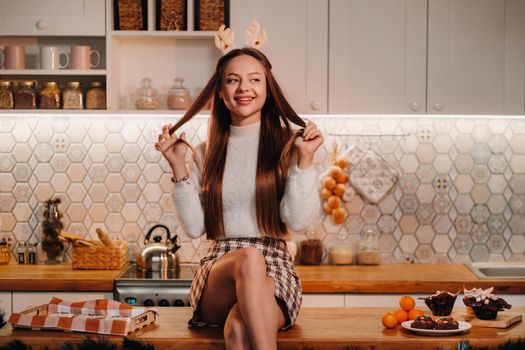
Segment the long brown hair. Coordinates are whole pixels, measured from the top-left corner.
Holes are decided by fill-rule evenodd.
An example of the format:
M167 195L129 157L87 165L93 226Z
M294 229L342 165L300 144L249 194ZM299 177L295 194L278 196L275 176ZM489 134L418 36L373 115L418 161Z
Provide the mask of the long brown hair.
M224 224L222 212L222 185L228 139L230 133L231 115L219 94L223 82L224 70L228 62L237 56L248 55L258 60L263 66L265 71L267 90L267 98L261 112L261 122L256 175L256 216L259 229L266 235L277 237L283 236L286 232L286 226L280 218L279 212L280 202L284 194L289 163L296 138L302 134L302 129L294 134L290 122L305 128L306 123L299 117L288 102L271 71L271 64L265 55L255 48L243 48L230 51L219 59L214 73L204 88L183 116L170 131L170 135L203 109L205 105L211 102L210 121L202 175L202 186L205 226L208 238L213 239L224 237Z

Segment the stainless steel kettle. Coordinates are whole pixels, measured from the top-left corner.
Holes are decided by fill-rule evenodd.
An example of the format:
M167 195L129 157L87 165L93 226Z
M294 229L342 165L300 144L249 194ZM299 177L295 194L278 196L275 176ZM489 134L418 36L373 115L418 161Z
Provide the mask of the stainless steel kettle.
M136 258L137 265L142 268L152 271L164 271L177 268L178 266L178 256L175 252L181 247L177 242L178 235L174 235L173 240L170 236L170 231L165 225L157 224L150 229L147 233L144 242L144 246L143 248ZM166 239L165 243L162 243L162 236L153 236L153 242L150 242L150 237L153 231L158 228L163 228L166 232Z

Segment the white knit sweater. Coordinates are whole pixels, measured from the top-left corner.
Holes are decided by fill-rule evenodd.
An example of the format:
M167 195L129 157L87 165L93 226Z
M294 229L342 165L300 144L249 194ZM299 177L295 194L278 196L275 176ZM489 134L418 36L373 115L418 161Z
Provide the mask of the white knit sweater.
M231 126L224 172L222 193L223 217L226 238L239 237L261 237L262 234L257 224L256 213L255 184L258 149L260 122L243 127ZM285 192L280 204L280 212L281 220L292 230L299 231L307 229L319 212L320 201L316 188L317 175L313 166L305 170L299 169L295 161L290 169L286 185ZM196 239L205 233L201 186L202 162L205 147L202 143L196 150L196 159L192 163L189 181L175 184L175 190L173 194L176 213L179 223L188 236Z

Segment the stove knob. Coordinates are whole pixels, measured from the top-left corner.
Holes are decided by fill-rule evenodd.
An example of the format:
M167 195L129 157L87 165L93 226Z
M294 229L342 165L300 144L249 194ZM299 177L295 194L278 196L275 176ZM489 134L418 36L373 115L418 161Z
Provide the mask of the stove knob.
M153 300L151 299L145 299L143 305L146 306L155 306L155 304Z
M169 301L165 299L161 299L159 302L159 306L163 307L168 306L170 306Z
M184 301L180 299L176 299L174 302L174 306L179 307L183 307L184 305Z

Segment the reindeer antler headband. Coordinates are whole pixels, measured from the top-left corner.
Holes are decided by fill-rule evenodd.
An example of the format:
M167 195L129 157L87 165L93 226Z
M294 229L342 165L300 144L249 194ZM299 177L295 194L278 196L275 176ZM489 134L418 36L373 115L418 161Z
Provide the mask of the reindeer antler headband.
M264 29L260 25L257 21L253 20L251 24L248 27L245 32L246 36L246 45L259 49L264 45L267 39L267 35ZM226 28L224 24L221 25L215 38L215 46L225 54L233 48L234 40L234 31L230 28Z

